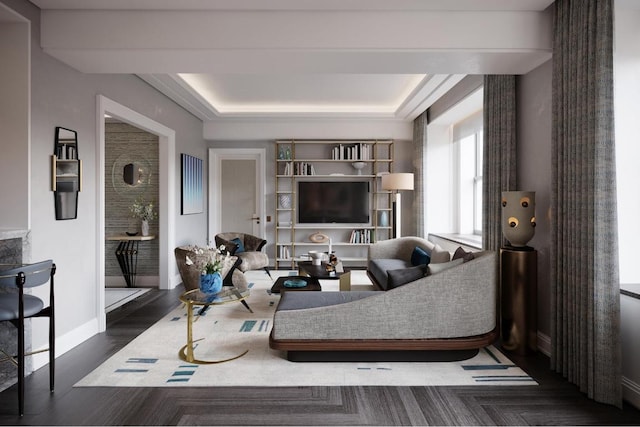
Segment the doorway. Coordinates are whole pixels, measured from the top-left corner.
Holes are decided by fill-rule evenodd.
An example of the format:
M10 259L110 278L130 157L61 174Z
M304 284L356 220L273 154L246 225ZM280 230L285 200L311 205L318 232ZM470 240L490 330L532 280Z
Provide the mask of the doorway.
M159 152L159 192L158 196L159 228L159 289L172 289L179 283L175 262L170 262L173 258L173 249L175 245L175 182L176 178L175 167L175 131L101 95L97 95L97 133L98 147L96 159L97 183L97 219L96 223L97 260L96 283L98 288L96 306L99 333L106 329L105 299L105 144L105 114L158 136Z
M265 229L266 157L266 149L209 149L209 228L208 245L215 245L214 236L221 232L237 231L255 235L265 238Z

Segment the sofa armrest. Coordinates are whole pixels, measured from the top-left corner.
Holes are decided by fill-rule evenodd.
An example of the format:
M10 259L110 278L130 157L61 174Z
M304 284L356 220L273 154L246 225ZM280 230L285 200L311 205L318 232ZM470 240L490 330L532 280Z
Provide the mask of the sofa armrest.
M411 254L416 246L420 246L428 252L431 258L431 262L435 263L448 262L450 259L450 254L438 245L419 237L406 236L394 239L385 240L369 245L368 252L368 260L375 259L389 259L393 258L402 259L408 261L411 259Z

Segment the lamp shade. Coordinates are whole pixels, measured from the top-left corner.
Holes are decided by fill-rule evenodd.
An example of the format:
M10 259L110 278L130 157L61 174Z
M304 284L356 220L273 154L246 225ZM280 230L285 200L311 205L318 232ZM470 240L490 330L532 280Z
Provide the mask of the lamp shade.
M504 236L510 243L513 247L524 247L534 235L536 223L535 212L535 192L529 191L507 191L502 193L502 227Z
M383 190L414 190L414 173L390 173L385 175L382 175L381 184Z

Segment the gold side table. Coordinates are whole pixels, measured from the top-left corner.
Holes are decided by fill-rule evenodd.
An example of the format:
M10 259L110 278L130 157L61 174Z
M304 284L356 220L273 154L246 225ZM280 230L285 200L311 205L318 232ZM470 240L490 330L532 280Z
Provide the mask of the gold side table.
M518 249L507 247L500 249L501 287L501 329L502 347L519 355L526 355L537 351L537 251L529 247Z
M244 291L240 291L232 287L224 287L218 294L205 294L198 289L194 289L183 293L180 297L180 301L186 304L187 314L187 342L179 351L179 357L186 362L200 364L215 364L230 361L244 356L249 351L247 350L240 354L229 358L219 360L204 360L196 359L194 355L193 344L203 339L193 340L193 314L194 306L201 306L205 307L243 301L249 297L250 292L248 289Z

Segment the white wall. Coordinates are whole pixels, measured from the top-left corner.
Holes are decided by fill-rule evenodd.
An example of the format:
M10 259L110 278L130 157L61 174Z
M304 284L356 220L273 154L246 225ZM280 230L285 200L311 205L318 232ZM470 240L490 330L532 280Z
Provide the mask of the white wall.
M29 193L29 95L30 91L29 78L29 23L25 22L0 22L0 55L2 62L0 69L0 125L1 132L0 154L0 228L29 229L29 198L24 196ZM5 7L0 3L0 8Z
M179 153L185 152L205 159L206 149L202 135L202 123L137 77L129 75L117 75L83 74L43 53L39 46L39 10L26 0L2 0L31 21L31 86L31 214L32 260L53 258L57 265L56 282L56 329L58 354L66 351L96 333L98 316L96 275L97 267L97 235L103 231L97 229L97 140L96 95L102 94L176 131L177 147L174 160L176 171L180 170ZM84 161L83 191L79 195L77 220L55 221L53 198L50 188L50 173L49 158L53 151L54 128L62 126L78 131L78 157ZM176 215L176 244L200 240L206 233L206 214L180 216L180 184L175 186L175 204L172 208ZM46 341L46 328L34 325L34 348L42 347ZM24 155L15 155L15 162L24 163ZM29 196L25 193L20 195L25 201Z

